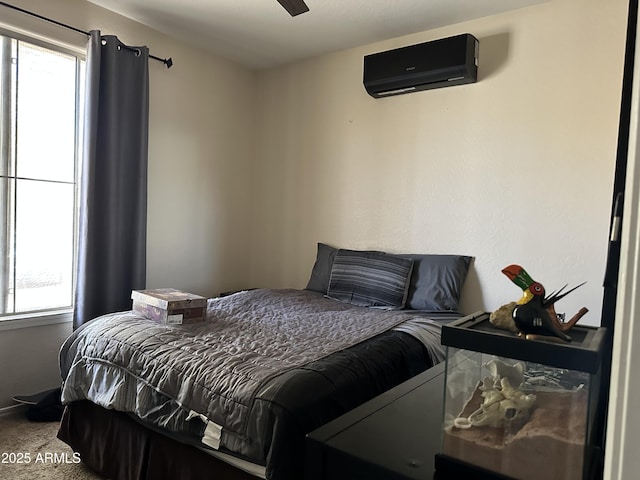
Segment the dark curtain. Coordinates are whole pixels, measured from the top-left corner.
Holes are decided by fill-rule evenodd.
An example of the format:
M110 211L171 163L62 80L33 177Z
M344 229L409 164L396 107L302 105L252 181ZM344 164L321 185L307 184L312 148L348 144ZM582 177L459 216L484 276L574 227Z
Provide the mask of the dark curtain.
M144 47L127 47L114 36L101 36L99 31L91 31L87 52L83 157L81 169L79 235L74 318L74 329L101 314L131 309L131 289L144 289L146 277L146 221L148 144L148 49Z

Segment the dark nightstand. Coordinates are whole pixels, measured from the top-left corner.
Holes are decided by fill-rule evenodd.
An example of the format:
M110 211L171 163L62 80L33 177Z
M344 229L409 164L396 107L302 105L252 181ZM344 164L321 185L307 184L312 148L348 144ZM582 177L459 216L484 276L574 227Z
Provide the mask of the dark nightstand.
M442 363L401 384L342 416L310 433L306 440L305 480L351 480L355 478L378 479L432 479L434 474L434 455L440 451L442 422L444 376L444 364Z

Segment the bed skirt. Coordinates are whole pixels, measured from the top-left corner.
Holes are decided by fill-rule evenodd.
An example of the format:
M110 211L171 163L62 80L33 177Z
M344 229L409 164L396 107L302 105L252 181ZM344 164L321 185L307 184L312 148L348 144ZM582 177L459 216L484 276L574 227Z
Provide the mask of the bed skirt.
M68 444L74 451L78 452L83 463L95 472L112 480L157 480L168 479L210 480L214 479L235 480L256 480L257 478L214 457L194 447L179 442L147 428L123 413L105 409L85 400L71 403L65 407L58 434L58 438Z

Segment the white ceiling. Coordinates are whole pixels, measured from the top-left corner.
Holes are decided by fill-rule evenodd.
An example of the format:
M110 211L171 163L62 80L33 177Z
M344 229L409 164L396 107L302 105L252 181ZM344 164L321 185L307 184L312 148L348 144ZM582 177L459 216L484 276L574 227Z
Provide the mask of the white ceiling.
M305 0L310 11L294 17L290 16L276 0L89 0L90 2L123 15L176 38L253 68L265 68L320 54L375 42L440 27L544 2L549 0ZM169 57L172 52L157 52ZM153 46L149 45L152 54Z

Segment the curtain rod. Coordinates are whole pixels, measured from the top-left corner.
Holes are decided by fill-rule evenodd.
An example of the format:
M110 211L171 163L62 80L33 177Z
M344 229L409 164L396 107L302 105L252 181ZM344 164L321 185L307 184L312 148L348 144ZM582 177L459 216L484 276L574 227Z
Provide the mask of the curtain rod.
M32 12L10 4L0 1L0 5L8 8L16 10L20 12L57 25L62 27L85 35L90 37L90 33L86 31L77 28L63 23ZM166 65L167 68L171 68L173 64L171 57L165 59L149 54L149 58L159 61ZM137 50L133 48L124 45L125 48L132 50Z

